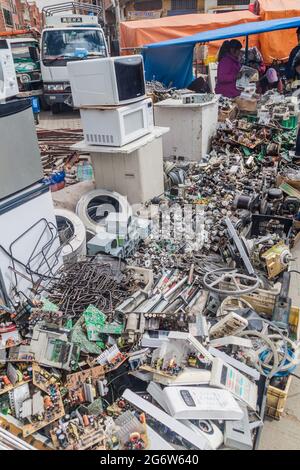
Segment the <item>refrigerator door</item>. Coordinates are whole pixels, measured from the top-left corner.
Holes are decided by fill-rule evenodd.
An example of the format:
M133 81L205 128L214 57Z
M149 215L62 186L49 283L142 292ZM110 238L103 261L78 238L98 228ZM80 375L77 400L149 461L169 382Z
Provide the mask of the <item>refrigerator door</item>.
M1 144L0 159L0 200L26 188L39 181L43 178L42 166L33 116L30 99L11 101L0 105L0 140Z

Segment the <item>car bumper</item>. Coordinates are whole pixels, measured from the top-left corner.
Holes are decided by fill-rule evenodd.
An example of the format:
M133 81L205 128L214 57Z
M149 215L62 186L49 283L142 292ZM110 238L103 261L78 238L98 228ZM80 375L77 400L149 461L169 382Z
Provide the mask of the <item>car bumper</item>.
M56 93L50 93L48 94L44 92L44 98L47 104L51 106L52 104L61 103L66 103L66 101L70 99L71 94L69 93L60 93L54 94Z

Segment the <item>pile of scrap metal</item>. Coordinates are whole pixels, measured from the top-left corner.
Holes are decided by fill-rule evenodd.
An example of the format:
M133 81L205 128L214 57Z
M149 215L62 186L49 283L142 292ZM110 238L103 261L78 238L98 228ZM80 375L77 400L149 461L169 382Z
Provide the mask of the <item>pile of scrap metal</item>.
M282 133L282 123L264 123L225 119L220 125L209 155L197 163L165 162L166 186L165 194L134 210L120 193L98 189L86 194L79 200L75 214L60 210L56 214L59 238L62 245L62 265L37 281L30 295L21 295L7 304L0 299L0 425L40 449L86 450L137 449L189 450L194 449L252 449L258 446L265 415L279 417L283 409L270 398L269 389L284 393L293 372L299 363L299 345L297 334L300 310L293 305L289 293L291 278L291 246L297 236L300 202L300 193L292 185L297 173L291 152L293 142Z
M82 129L57 129L55 130L38 128L37 133L41 156L44 174L46 178L50 178L58 172L64 171L65 175L64 179L66 184L73 184L81 180L78 177L78 167L89 163L89 158L87 153L80 153L71 150L71 146L82 139Z
M154 103L162 101L166 99L171 98L176 99L182 96L182 94L190 93L190 90L186 89L179 90L173 87L171 87L167 88L164 84L158 81L153 80L151 81L147 81L146 84L146 94L152 98Z
M290 256L288 246L281 247L275 238L262 237L257 244L240 235L229 217L224 217L223 241L218 254L203 254L201 249L181 260L184 266L176 265L163 271L135 268L106 255L94 256L64 265L49 282L43 282L37 295L15 309L1 308L0 420L12 432L22 433L23 439L40 449L178 449L251 449L257 447L265 413L270 405L265 399L265 391L269 385L284 388L288 378L299 362L299 348L294 336L300 310L292 306L288 294L290 274L287 270Z

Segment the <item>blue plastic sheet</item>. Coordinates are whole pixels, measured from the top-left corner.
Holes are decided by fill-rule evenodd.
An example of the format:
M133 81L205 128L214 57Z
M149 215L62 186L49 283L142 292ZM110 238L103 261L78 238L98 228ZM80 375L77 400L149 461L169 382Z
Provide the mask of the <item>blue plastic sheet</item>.
M193 53L194 45L180 45L175 47L164 47L156 49L144 49L143 51L146 80L158 80L168 87L170 86L178 88L183 88L192 82L193 78L192 61L193 63Z

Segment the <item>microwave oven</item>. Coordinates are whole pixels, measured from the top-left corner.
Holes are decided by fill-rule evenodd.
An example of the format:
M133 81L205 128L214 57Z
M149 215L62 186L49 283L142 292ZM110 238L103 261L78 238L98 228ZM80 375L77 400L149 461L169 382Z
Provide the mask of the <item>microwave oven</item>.
M125 106L118 107L113 109L109 108L105 109L81 109L80 112L84 136L86 143L90 145L107 146L120 147L133 141L147 134L152 132L154 125L152 99L148 98L141 101Z
M143 60L142 55L134 55L96 59L89 59L80 61L68 62L67 67L72 93L73 103L75 107L80 107L89 105L112 106L116 106L128 104L145 98L146 91L145 82Z

